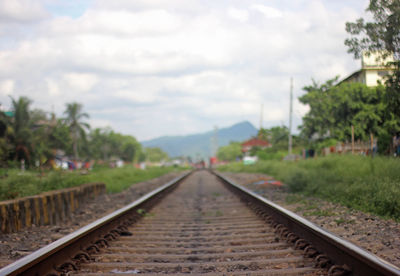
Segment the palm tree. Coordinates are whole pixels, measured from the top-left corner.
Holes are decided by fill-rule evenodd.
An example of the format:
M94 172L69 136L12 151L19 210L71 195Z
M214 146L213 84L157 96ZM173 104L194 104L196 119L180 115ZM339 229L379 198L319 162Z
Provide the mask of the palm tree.
M12 121L12 141L14 145L15 149L15 158L19 160L21 159L25 159L30 162L31 143L31 139L32 135L31 126L29 107L32 101L26 97L22 96L17 100L11 97L12 103L13 118Z
M65 112L63 113L67 115L65 119L66 124L69 126L71 136L73 144L74 157L76 161L78 158L78 142L79 138L85 138L85 132L84 128L88 129L90 128L89 124L81 121L85 118L89 118L89 114L82 112L83 108L82 104L75 102L71 103L67 103Z

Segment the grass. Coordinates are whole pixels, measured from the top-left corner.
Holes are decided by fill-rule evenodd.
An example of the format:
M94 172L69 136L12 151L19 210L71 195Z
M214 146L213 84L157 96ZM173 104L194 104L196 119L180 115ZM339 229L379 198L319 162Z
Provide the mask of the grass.
M78 172L60 171L49 171L43 177L36 171L26 171L22 173L18 170L0 171L0 200L4 200L13 199L19 197L34 195L47 191L71 187L78 186L85 183L98 182L106 183L107 192L114 193L119 192L127 188L133 184L154 178L175 170L180 169L170 167L160 168L150 168L142 170L131 167L125 167L121 168L98 168L91 171L86 175L82 175Z
M246 166L240 163L234 163L218 168L222 171L264 173L272 176L281 181L286 185L290 192L304 195L317 197L344 205L348 207L376 214L383 217L400 220L400 159L381 157L376 157L372 159L367 157L347 155L343 156L331 156L314 159L303 160L295 162L271 161L262 161L250 166ZM294 196L292 200L296 199Z

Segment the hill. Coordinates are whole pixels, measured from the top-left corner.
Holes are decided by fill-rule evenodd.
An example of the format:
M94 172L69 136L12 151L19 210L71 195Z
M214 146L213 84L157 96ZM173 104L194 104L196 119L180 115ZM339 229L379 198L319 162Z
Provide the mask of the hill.
M214 131L208 131L208 132L183 136L165 136L146 141L140 143L145 147L158 147L167 152L170 157L185 156L189 156L196 159L209 157L211 153L211 140L214 134ZM257 130L249 121L244 121L226 128L218 129L218 146L224 146L228 144L232 141L243 141L257 134Z

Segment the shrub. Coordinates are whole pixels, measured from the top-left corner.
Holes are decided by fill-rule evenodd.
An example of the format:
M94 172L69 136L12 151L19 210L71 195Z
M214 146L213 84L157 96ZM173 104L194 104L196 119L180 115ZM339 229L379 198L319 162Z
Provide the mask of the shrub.
M297 169L290 171L290 173L284 178L284 182L288 187L289 191L294 192L300 192L304 191L311 179L309 179L307 172L303 170Z

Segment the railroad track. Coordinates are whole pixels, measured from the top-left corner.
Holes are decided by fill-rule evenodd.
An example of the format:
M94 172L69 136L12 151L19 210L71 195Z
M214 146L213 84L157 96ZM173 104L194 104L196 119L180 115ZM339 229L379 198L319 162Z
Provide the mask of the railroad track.
M386 275L400 275L400 270L357 247L328 233L299 217L229 181L222 176L216 176L207 171L198 171L188 175L184 175L170 182L133 203L95 222L0 270L0 275L156 275L164 274L183 275L189 274L220 275Z

